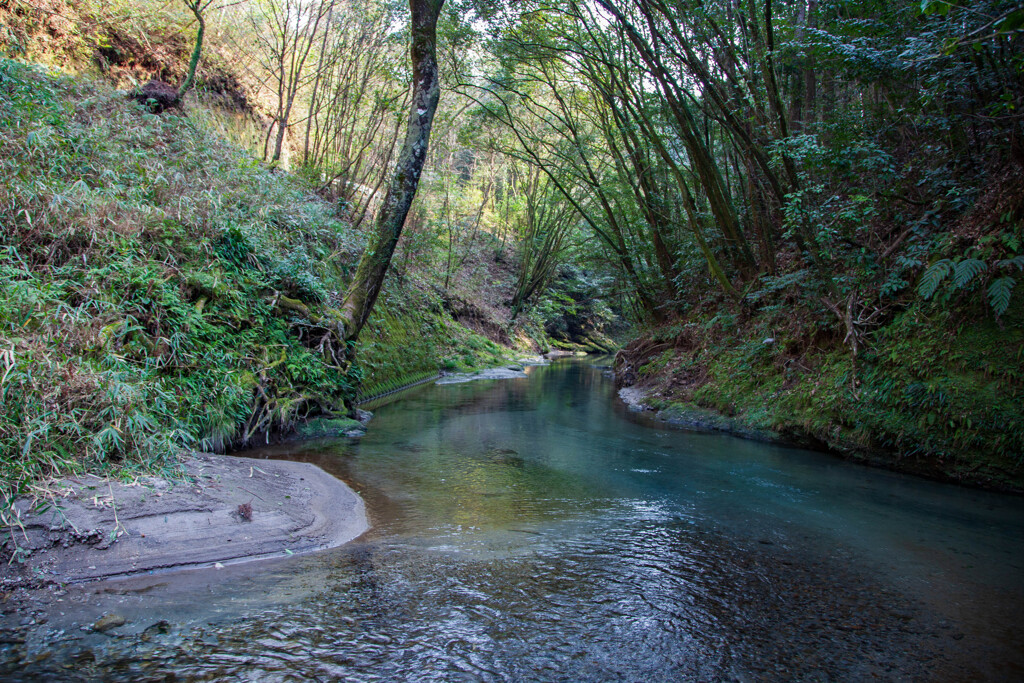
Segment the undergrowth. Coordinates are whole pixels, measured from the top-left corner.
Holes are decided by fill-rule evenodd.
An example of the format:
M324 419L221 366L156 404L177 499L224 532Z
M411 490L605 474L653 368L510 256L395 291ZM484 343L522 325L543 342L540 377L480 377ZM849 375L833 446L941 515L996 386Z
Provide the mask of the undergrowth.
M277 306L280 296L299 298L311 306L329 302L339 291L353 238L329 208L286 175L271 172L181 116L153 116L105 86L68 79L4 59L0 71L0 329L0 510L33 483L52 475L73 472L122 473L172 466L182 449L224 449L273 428L284 428L308 413L339 409L354 392L353 379L325 348L315 329Z
M361 398L374 396L420 380L426 376L441 371L468 370L500 364L506 361L509 350L455 322L445 310L438 294L418 281L399 284L395 278L390 278L361 336L356 359L363 379L359 394Z
M0 60L0 298L0 515L15 499L52 476L83 472L115 476L157 471L174 472L180 453L197 449L220 451L249 443L272 432L287 432L306 416L345 412L357 395L368 396L445 369L466 369L503 363L507 350L455 322L426 285L389 280L357 348L354 363L326 321L335 313L362 240L298 179L266 168L213 133L208 111L192 111L192 117L152 114L105 85L72 79L12 61Z
M978 304L949 309L923 300L910 306L871 334L855 359L844 340L828 332L828 320L815 327L812 316L763 312L741 319L735 316L692 316L689 322L653 331L650 343L659 343L639 368L638 381L655 388L652 406L673 411L695 404L739 419L744 425L831 447L856 457L921 473L977 482L1001 488L1024 489L1024 327L1019 302L997 320Z

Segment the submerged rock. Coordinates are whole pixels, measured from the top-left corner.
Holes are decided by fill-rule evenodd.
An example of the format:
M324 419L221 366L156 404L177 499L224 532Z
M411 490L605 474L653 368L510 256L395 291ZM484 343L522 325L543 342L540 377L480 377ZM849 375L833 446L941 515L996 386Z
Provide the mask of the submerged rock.
M488 369L473 373L457 373L440 378L436 383L440 385L468 382L478 380L511 379L526 378L528 375L520 365L515 368L511 367L504 367Z
M352 437L360 437L366 434L364 424L358 420L343 417L341 418L314 418L298 426L297 433L304 438L337 437L341 436Z
M95 622L92 626L92 630L101 633L103 633L110 630L124 625L127 621L125 617L115 614L106 614Z

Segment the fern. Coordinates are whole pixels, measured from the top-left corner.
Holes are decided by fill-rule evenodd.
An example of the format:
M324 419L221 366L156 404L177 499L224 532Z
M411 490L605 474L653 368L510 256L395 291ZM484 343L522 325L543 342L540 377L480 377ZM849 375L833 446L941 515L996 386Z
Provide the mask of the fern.
M987 263L978 259L964 259L956 264L954 269L953 282L955 289L962 289L975 277L982 272L987 269Z
M993 281L988 288L988 294L989 302L997 316L1002 315L1007 309L1010 303L1012 291L1016 283L1014 278L1008 276L1004 276Z
M1011 259L1007 259L999 262L999 267L1006 267L1017 266L1019 270L1024 270L1024 254L1019 255Z
M918 293L926 300L932 297L941 283L953 269L953 263L948 259L942 259L928 267L922 275L918 288Z

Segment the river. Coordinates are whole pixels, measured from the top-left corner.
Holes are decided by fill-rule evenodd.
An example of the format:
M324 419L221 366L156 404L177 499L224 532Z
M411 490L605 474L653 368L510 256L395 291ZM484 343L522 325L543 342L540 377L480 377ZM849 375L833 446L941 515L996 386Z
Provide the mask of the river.
M826 455L733 438L660 428L616 402L611 379L591 361L529 368L529 378L424 387L378 410L365 439L294 442L244 455L310 461L346 480L365 497L373 528L343 548L301 557L71 587L47 606L47 615L29 643L0 645L0 676L11 679L109 680L414 681L698 681L1024 680L1024 637L1018 623L1024 607L1024 499L951 486L851 464ZM128 625L104 635L79 629L111 610L128 618Z

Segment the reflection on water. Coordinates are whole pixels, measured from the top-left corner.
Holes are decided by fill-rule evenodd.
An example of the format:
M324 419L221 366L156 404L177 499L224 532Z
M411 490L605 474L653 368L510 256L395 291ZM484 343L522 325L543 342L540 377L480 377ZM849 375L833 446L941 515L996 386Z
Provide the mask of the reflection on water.
M1024 506L1021 499L965 490L854 466L825 456L725 437L659 430L640 424L614 403L610 381L586 363L531 368L529 379L429 387L378 411L365 440L309 442L268 450L263 455L311 461L347 480L365 496L374 528L350 546L307 557L76 588L46 608L46 623L33 628L24 644L8 643L5 676L118 679L397 680L810 680L1020 678L1024 673L1024 643L1014 620L1024 604L1022 575ZM111 610L130 619L115 635L85 634L75 628Z

